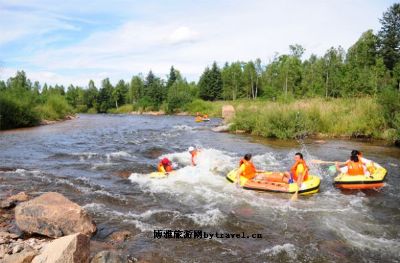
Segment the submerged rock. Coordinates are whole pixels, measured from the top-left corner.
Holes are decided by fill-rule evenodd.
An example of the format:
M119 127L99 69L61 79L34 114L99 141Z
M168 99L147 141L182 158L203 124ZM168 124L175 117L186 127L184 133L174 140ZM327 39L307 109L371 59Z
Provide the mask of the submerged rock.
M80 233L74 234L59 238L49 243L45 246L40 254L33 259L32 263L85 263L89 262L90 246L90 241L89 237L85 235Z
M107 240L113 243L118 243L126 241L132 234L130 231L125 230L123 231L119 231L115 232L108 236Z
M97 253L90 262L93 263L123 263L125 262L122 256L115 252L111 251L102 251L98 253Z
M211 129L212 131L217 132L227 132L229 131L231 126L232 126L232 123L229 123L229 124L218 126Z
M91 218L79 205L71 201L62 195L54 192L49 192L31 200L18 205L15 210L16 224L23 231L29 233L36 233L52 237L59 237L79 232L91 236L96 231L96 227Z

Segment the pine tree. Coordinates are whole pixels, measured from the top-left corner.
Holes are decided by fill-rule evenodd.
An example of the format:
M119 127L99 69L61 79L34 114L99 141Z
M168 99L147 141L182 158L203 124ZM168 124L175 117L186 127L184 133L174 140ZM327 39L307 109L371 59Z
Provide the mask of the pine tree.
M393 70L396 64L400 62L400 3L395 3L384 13L382 18L380 21L382 25L381 29L378 34L380 41L380 52L384 59L385 65L389 70Z

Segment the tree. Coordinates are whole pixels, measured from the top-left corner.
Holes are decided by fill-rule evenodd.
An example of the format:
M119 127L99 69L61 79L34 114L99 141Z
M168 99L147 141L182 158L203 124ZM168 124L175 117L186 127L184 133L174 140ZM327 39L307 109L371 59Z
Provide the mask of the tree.
M66 93L66 99L69 104L75 108L76 108L78 100L78 90L72 85L70 85Z
M239 96L240 91L239 91L242 86L244 86L243 82L243 78L242 63L238 61L230 64L226 62L221 72L222 82L223 80L223 86L222 97L223 99L232 100L236 100Z
M337 49L331 47L325 54L323 58L324 62L325 93L325 97L334 96L332 97L337 97L340 95L341 87L341 82L343 78L342 74L343 70L344 50L340 47Z
M377 59L378 52L377 51L378 38L373 34L372 30L365 31L354 45L349 48L346 57L346 61L342 95L352 96L362 94L375 94L377 90L376 75L374 71Z
M168 74L168 79L166 85L167 90L173 85L177 78L177 73L173 66L171 66L169 76Z
M84 93L83 98L83 102L87 107L88 109L95 108L97 109L98 108L98 104L97 99L98 101L99 92L95 85L93 80L90 80L88 84L88 88L87 89Z
M130 83L129 92L130 103L138 102L144 95L144 84L142 78L139 76L133 76Z
M127 96L128 92L128 88L127 84L125 84L124 80L121 79L117 84L113 90L112 94L112 98L115 103L116 108L118 109L119 105L123 105L125 103Z
M151 70L150 70L146 78L144 86L144 94L148 101L150 101L151 105L153 107L158 109L161 105L163 101L164 95L164 87L162 82L160 78L156 77Z
M384 13L382 19L380 19L382 26L378 34L380 41L380 53L384 60L386 66L389 70L393 70L396 64L400 62L400 3L395 3Z
M212 66L211 70L207 67L204 72L200 78L199 83L199 95L201 99L214 101L222 98L222 92L223 84L221 72L216 63L215 61Z
M102 86L100 90L99 91L99 95L97 101L97 107L98 105L97 111L101 113L106 113L108 109L112 108L113 106L113 99L112 101L113 93L113 87L110 82L108 78L107 78L102 81Z
M191 91L191 87L190 84L188 84L186 80L181 78L180 76L177 76L177 78L169 89L168 91L167 100L167 110L171 113L176 111L176 110L181 108L186 104L192 101Z
M324 83L325 83L324 79L324 60L320 58L313 54L312 54L309 59L304 61L302 67L303 67L302 74L302 80L300 90L300 94L306 94L311 97L320 96L325 96Z

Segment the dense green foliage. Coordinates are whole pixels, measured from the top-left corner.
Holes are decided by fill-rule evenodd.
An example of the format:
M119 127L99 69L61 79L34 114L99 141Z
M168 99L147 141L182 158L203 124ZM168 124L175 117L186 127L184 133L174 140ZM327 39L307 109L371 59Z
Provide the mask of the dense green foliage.
M277 55L266 64L262 60L226 62L221 69L216 62L206 68L197 83L190 83L172 66L166 80L159 78L151 71L145 76L140 74L132 77L130 81L119 80L114 86L108 78L104 79L98 88L91 79L86 87L70 86L66 89L62 86L41 85L37 82L32 84L26 77L24 72L18 72L16 76L6 82L0 81L0 112L2 129L35 125L42 119L58 119L73 111L92 113L121 113L135 111L163 110L168 113L183 111L192 113L199 112L217 115L223 102L214 102L224 100L237 105L236 101L248 100L246 107L240 110L236 122L237 128L265 136L281 138L290 138L317 133L327 133L337 135L384 137L394 141L400 138L400 4L394 4L384 14L380 21L382 26L378 33L368 30L346 51L341 47L331 47L321 57L313 54L303 59L305 49L299 44L289 45L290 53ZM307 99L319 105L305 107L295 107L297 101ZM322 105L326 103L333 114L328 114ZM350 114L358 117L351 121Z
M40 87L38 82L33 83L28 79L23 71L17 72L16 76L9 79L6 83L0 81L0 129L8 129L20 127L27 127L39 124L41 119L55 120L60 119L73 112L72 108L67 102L63 88L59 86L51 87L44 86L40 93Z

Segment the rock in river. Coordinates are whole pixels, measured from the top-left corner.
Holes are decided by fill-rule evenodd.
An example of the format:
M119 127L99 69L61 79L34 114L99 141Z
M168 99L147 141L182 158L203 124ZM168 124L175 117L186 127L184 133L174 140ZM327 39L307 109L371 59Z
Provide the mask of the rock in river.
M15 210L16 223L21 230L28 233L36 233L51 237L59 237L75 233L82 233L91 236L96 231L96 227L91 218L79 205L71 201L62 195L54 192L49 192L31 200L18 205Z

